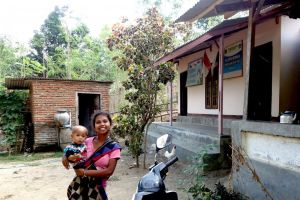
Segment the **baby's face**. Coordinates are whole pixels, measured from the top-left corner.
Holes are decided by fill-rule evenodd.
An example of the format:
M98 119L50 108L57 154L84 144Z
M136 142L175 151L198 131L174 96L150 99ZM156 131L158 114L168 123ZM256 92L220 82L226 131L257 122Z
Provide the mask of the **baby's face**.
M73 142L77 144L83 144L85 140L87 137L87 133L85 132L79 131L75 131L77 132L73 132L71 136Z

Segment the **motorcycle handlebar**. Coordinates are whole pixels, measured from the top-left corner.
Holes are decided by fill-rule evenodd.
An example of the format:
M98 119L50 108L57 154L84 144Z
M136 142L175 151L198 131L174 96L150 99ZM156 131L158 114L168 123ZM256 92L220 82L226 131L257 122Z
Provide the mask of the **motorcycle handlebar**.
M173 158L166 163L166 168L167 168L173 164L177 161L178 161L178 157L175 157Z

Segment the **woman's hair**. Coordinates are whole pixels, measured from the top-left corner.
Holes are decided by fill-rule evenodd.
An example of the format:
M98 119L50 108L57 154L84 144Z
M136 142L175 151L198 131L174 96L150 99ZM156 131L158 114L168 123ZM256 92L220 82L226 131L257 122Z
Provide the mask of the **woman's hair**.
M112 125L112 119L109 113L101 111L97 111L93 114L91 123L92 123L91 125L94 129L95 127L95 121L98 116L106 116L108 119L111 125Z

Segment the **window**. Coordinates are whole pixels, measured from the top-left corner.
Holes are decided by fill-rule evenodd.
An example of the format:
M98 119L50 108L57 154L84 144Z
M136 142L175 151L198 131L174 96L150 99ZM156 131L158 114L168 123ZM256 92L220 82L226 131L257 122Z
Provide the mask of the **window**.
M205 108L208 109L218 109L218 65L214 67L213 70L210 70L205 79Z

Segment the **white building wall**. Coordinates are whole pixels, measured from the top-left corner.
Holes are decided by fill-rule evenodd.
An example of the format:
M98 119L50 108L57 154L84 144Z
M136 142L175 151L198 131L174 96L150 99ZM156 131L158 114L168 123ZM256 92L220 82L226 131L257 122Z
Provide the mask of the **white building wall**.
M282 66L280 70L281 75L278 84L280 84L280 101L279 112L282 112L286 110L291 110L300 112L300 95L299 91L300 79L300 19L292 19L286 16L281 18L281 47L280 49L281 57L280 61Z
M223 106L224 104L223 113L225 115L243 115L244 93L244 87L245 89L244 79L246 63L246 48L247 43L246 39L247 35L247 30L245 29L224 38L224 47L239 41L243 40L243 76L228 79L224 79L223 86ZM273 42L273 67L272 74L273 72L272 85L272 116L278 116L279 98L279 87L280 65L280 24L276 24L275 19L271 19L257 25L256 30L256 35L255 46L261 45L269 42ZM218 114L218 109L205 109L205 78L203 85L188 87L188 114ZM178 70L180 72L186 71L189 63L204 56L204 50L185 57L179 61ZM210 49L206 49L207 54L211 62L214 62L217 52L217 46L214 44L211 52Z

